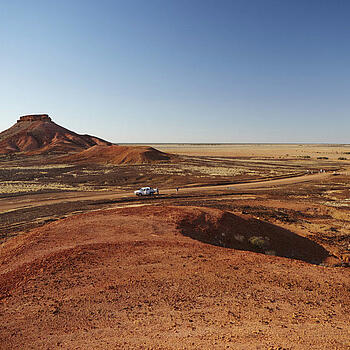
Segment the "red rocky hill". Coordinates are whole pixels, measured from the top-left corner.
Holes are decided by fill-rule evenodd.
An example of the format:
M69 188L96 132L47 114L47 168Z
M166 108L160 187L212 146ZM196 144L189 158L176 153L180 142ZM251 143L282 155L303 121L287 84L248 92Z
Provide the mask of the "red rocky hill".
M53 122L47 114L39 115L27 115L20 118L15 125L0 133L0 154L6 154L18 152L24 152L28 154L46 154L50 153L57 154L71 152L79 152L96 145L111 145L111 143L96 137L88 135L81 135L64 128Z
M346 268L319 265L327 259L327 252L319 245L282 228L245 216L239 216L211 208L148 206L96 211L60 220L10 239L0 247L0 349L7 349L162 349L166 350L191 349L328 349L349 350L350 276ZM274 251L274 255L257 253L263 246L251 239L260 235L267 243L266 249Z
M156 163L162 161L167 161L176 157L175 156L162 152L148 146L123 146L115 145L109 146L97 145L78 153L64 157L59 158L60 162L74 163L95 164L99 163L102 164L127 164Z

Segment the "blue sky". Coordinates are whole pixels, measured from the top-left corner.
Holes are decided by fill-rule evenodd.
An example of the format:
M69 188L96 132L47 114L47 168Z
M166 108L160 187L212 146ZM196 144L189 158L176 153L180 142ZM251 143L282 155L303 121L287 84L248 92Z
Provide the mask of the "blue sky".
M76 132L92 134L114 142L305 142L350 143L350 2L333 0L236 0L123 0L73 0L30 0L0 1L0 131L9 128L21 114L48 113L55 122Z

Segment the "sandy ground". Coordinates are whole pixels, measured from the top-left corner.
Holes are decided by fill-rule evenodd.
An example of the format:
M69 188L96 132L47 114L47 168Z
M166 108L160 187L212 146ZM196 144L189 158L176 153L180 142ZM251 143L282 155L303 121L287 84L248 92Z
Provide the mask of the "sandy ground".
M327 157L333 160L337 159L341 157L350 159L350 145L335 145L313 144L218 144L208 145L194 144L190 145L186 144L162 144L153 146L164 152L182 155L197 156L234 157L238 157L246 158L250 157L257 158L295 158L308 157L312 158L323 157Z

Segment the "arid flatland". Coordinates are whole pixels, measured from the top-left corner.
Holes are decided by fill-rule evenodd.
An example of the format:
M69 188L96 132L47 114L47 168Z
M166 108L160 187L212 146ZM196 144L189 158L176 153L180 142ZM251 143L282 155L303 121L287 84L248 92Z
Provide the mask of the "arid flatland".
M327 349L349 349L350 276L349 271L350 241L350 147L338 145L150 145L167 154L176 154L175 158L155 163L129 164L88 164L47 162L53 155L4 155L1 159L0 229L2 244L0 252L1 280L0 332L2 349L24 348L173 349ZM158 187L161 195L148 198L136 198L132 191L144 185Z

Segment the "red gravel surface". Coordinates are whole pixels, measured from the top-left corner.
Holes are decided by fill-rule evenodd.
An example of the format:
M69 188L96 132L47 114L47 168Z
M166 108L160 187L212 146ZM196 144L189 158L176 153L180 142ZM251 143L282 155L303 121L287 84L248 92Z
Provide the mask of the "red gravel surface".
M0 349L275 349L350 349L350 276L347 268L324 266L331 258L324 248L289 231L245 216L237 216L214 208L143 206L139 207L97 211L54 222L7 241L0 250Z

